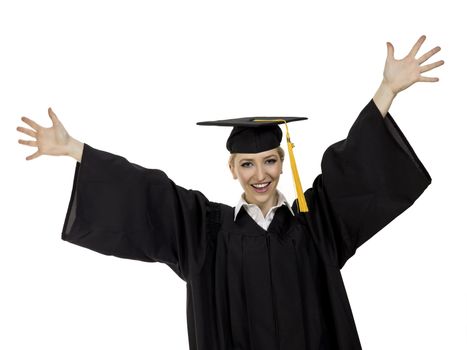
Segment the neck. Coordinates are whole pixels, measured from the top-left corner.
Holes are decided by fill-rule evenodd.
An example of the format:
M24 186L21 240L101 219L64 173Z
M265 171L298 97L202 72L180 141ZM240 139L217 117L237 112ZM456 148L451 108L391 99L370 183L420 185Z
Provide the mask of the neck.
M273 206L277 205L279 195L276 188L276 190L274 194L267 202L263 203L259 203L257 204L261 211L263 215L264 218ZM245 195L244 193L244 198L247 203L251 203Z

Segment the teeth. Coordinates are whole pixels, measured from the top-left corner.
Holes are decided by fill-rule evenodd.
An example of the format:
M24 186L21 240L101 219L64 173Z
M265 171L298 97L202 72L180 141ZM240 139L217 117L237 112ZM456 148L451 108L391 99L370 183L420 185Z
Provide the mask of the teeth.
M257 188L262 188L266 187L269 183L263 183L261 184L254 184L253 186Z

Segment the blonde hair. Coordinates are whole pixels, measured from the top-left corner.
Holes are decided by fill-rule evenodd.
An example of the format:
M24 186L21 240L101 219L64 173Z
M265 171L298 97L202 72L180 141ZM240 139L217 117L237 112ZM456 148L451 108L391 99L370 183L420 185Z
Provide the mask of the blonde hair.
M280 145L273 150L276 150L278 154L281 161L284 161L285 155L285 153L282 147ZM234 166L234 161L237 154L238 153L232 153L229 158L228 164L232 167Z

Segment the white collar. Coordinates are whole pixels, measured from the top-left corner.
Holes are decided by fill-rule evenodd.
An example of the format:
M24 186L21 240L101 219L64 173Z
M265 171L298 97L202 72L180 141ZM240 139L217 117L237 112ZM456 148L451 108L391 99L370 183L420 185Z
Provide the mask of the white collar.
M285 204L291 213L294 215L293 211L290 206L285 197L280 191L276 189L278 196L278 200L276 205L269 209L268 215L271 210L272 210L281 206ZM247 202L246 201L244 197L244 193L240 196L240 200L235 208L234 215L234 222L240 210L243 206L256 206L256 204L251 204Z

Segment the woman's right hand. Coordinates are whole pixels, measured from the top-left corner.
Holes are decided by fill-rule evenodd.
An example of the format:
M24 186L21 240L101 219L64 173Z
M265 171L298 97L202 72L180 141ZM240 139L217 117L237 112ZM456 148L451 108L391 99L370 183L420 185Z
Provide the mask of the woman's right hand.
M41 126L32 120L26 117L22 117L21 120L30 126L33 130L22 127L17 127L17 131L21 132L36 139L35 141L31 141L19 139L18 143L38 148L36 152L26 157L26 160L31 160L43 155L52 155L56 156L63 155L72 155L74 149L76 149L76 143L83 145L72 138L68 133L51 108L48 108L48 114L52 121L52 127L47 128Z

